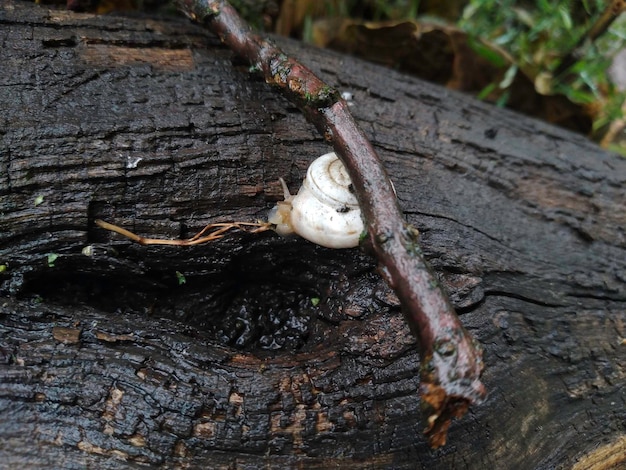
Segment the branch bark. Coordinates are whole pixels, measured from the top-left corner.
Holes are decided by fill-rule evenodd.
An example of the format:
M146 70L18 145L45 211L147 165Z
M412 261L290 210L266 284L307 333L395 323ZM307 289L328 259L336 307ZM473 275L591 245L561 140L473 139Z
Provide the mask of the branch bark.
M179 9L191 19L204 24L238 55L249 62L252 69L260 71L266 82L276 86L295 104L299 107L334 149L348 170L365 220L368 234L367 248L377 257L382 275L398 296L406 319L418 340L422 361L420 386L426 433L433 448L444 445L451 418L464 415L470 404L480 403L487 393L479 378L483 370L482 350L462 326L444 291L424 259L418 240L418 231L406 222L398 205L394 190L387 174L375 150L348 110L348 105L335 90L318 78L311 71L253 32L228 2L205 0L178 0Z

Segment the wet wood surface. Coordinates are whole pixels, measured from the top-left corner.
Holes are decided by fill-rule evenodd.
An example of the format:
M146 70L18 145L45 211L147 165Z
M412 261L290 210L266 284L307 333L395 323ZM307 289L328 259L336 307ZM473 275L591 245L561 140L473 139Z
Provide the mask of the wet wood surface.
M138 466L236 468L281 467L340 468L604 468L624 454L626 334L626 162L602 151L582 137L355 59L276 38L276 42L332 84L355 95L350 108L386 163L407 219L421 230L424 252L446 286L463 322L485 348L487 401L451 427L448 446L432 452L422 436L417 389L420 357L393 295L385 286L369 258L357 250L333 251L272 234L236 235L210 245L186 248L138 246L94 226L97 217L148 236L189 237L209 222L262 219L281 195L279 176L296 191L310 161L329 149L299 112L239 63L214 37L182 19L75 14L12 0L0 8L0 104L0 266L0 457L16 468L134 468Z

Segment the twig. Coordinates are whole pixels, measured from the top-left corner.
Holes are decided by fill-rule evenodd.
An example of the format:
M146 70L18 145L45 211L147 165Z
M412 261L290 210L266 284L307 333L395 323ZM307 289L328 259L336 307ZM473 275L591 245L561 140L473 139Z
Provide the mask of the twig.
M126 237L133 241L142 245L159 245L182 246L193 246L217 240L225 236L226 232L235 229L246 231L250 233L257 233L269 230L271 228L271 224L263 222L254 223L246 222L218 223L209 224L190 239L177 240L154 238L148 238L140 236L128 230L113 224L98 219L94 222L100 227L107 230L112 231ZM209 235L204 235L209 231Z
M425 260L417 241L418 231L405 222L389 178L373 147L356 123L338 92L323 82L308 69L259 36L253 33L228 2L221 0L177 0L179 9L193 20L205 25L238 55L250 62L252 70L259 70L267 82L280 88L289 99L302 109L305 115L331 144L346 167L351 178L368 230L367 243L379 262L379 268L386 281L398 295L407 321L418 340L421 356L421 380L420 391L426 424L425 431L433 448L445 444L447 431L452 417L462 416L471 404L482 401L486 393L480 377L483 366L481 349L462 326L451 304Z

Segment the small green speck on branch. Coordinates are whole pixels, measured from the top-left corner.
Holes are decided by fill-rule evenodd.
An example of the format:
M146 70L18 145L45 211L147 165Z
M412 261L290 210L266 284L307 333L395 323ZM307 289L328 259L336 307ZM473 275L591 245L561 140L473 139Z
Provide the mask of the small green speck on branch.
M320 303L320 298L316 297L312 297L310 300L312 305L315 307Z
M178 281L178 284L181 285L186 283L186 279L184 275L181 272L177 271L176 272L176 277Z
M36 207L43 203L44 201L44 196L42 195L37 195L34 201L34 206Z

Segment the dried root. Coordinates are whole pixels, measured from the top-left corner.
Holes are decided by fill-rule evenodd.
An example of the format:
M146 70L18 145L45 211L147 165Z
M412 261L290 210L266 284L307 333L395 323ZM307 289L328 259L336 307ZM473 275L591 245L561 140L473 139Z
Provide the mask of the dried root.
M160 245L183 246L192 246L210 242L217 240L225 236L229 232L233 230L238 230L250 233L259 233L272 229L272 224L265 222L239 222L217 223L209 224L191 238L182 240L151 238L142 237L119 226L97 219L95 222L99 227L119 234L133 241L142 245Z

